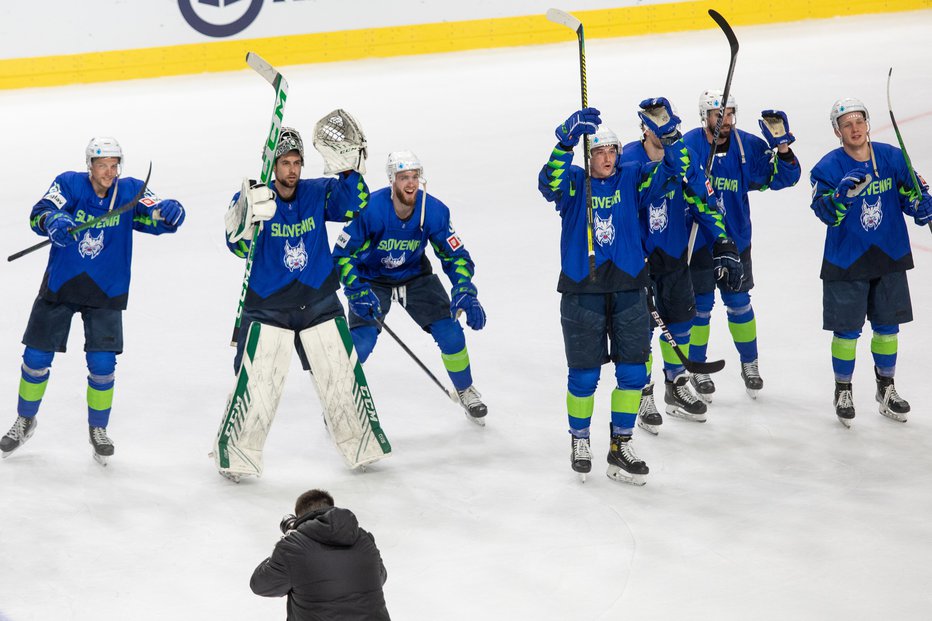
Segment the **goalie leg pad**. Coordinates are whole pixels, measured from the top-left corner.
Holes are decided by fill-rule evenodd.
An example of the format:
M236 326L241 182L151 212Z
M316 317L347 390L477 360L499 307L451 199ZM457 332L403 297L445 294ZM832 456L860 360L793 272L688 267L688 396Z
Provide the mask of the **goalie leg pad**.
M391 446L381 427L375 407L345 319L341 316L304 330L300 334L300 340L310 364L313 378L321 403L326 426L331 436L350 468L356 468L391 455Z
M290 364L294 338L293 331L253 322L250 326L234 391L230 397L223 420L218 431L213 453L218 470L238 475L261 476L263 467L263 448L270 428L275 416Z

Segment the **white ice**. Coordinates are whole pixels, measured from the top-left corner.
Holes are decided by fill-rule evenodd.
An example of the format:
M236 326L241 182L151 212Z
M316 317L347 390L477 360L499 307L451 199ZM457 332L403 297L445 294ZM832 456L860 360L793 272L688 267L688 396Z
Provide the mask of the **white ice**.
M652 470L643 489L612 482L603 475L612 373L605 367L593 422L594 471L584 485L570 471L565 405L565 364L559 320L559 218L538 193L536 177L554 142L553 128L580 105L575 41L545 46L283 68L292 88L284 119L307 134L323 113L341 106L358 116L369 136L371 189L385 185L383 162L389 150L412 149L425 161L430 190L452 207L458 231L477 262L476 284L489 317L487 329L466 334L476 382L490 408L487 428L472 426L386 334L365 368L394 454L365 473L348 471L326 435L312 384L295 360L265 453L265 476L235 485L219 477L207 456L233 379L228 343L243 267L224 247L222 215L242 176L257 176L273 91L252 71L1 93L3 215L0 231L8 255L39 240L27 227L28 211L58 172L83 168L83 147L92 134L116 135L127 153L126 174L142 177L153 160L152 188L184 202L189 216L179 235L136 238L133 280L110 429L117 451L107 470L92 462L87 438L82 327L75 321L67 355L57 355L35 437L0 465L0 615L15 621L62 619L282 619L285 602L252 595L248 577L278 539L278 520L306 488L325 487L375 535L390 575L384 593L395 619L927 619L931 611L932 405L928 382L932 324L932 241L928 230L910 225L916 269L910 273L915 320L901 329L897 386L913 407L909 423L897 424L877 414L868 332L859 344L853 429L843 429L833 414L829 334L821 330L821 259L824 227L809 211L808 170L836 143L827 118L832 101L843 96L862 97L872 112L874 140L896 143L886 112L886 71L893 65L893 104L916 168L932 171L931 11L737 28L741 51L734 80L740 127L756 133L758 111L774 107L787 110L805 177L794 189L753 195L756 312L764 389L755 402L745 395L720 302L715 309L709 357L727 359L706 425L667 419L658 438L638 431L635 446ZM588 42L589 101L625 141L637 137L636 102L664 94L677 104L685 129L697 125L697 94L724 85L729 50L720 30ZM23 330L45 267L44 251L0 267L5 300L0 330L4 430L14 420ZM398 311L388 323L437 374L443 369L433 342ZM307 177L320 174L321 162L309 145Z

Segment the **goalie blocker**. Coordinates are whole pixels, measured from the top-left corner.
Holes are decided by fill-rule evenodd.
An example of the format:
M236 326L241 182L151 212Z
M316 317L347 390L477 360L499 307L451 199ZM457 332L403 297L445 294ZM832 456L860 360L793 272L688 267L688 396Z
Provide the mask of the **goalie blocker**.
M290 363L294 337L293 331L255 322L250 326L234 392L229 398L225 414L214 444L212 455L221 474L236 481L242 476L261 476L263 468L263 447L275 415ZM356 468L376 461L391 454L391 446L382 429L361 365L358 361L344 317L338 317L299 332L299 337L310 364L325 423L331 437L350 468Z

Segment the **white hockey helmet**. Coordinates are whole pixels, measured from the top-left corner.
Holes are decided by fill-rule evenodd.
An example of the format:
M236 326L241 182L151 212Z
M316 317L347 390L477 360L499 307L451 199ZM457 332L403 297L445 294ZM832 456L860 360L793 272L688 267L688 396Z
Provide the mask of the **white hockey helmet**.
M124 162L122 149L117 140L111 137L94 137L89 142L85 150L87 168L91 169L92 160L96 158L107 157L119 157L121 168Z
M705 91L700 95L698 108L700 115L700 121L703 125L707 122L708 114L711 110L717 110L722 108L722 101L724 94L722 90L714 89ZM733 108L737 115L737 109L736 103L733 93L729 93L725 108Z
M589 141L590 148L590 152L597 148L614 145L618 153L620 154L622 150L622 146L617 136L610 128L605 125L600 125L597 129L596 133L592 135Z
M290 127L282 127L280 133L274 154L274 161L276 162L282 156L293 150L298 151L303 166L304 160L304 147L302 139L299 132L295 129Z
M830 114L830 118L833 128L837 131L839 130L838 119L846 114L853 112L860 112L864 114L865 121L869 123L870 119L868 111L862 101L854 98L843 98L836 101L833 105Z
M404 150L390 153L387 160L386 170L390 183L394 183L394 180L397 173L409 170L418 170L419 177L423 177L423 165L417 156L411 151Z

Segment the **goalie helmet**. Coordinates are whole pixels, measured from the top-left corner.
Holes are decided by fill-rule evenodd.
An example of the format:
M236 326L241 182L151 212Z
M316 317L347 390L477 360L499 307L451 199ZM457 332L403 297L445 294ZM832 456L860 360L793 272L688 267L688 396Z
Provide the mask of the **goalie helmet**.
M386 171L390 182L393 184L397 173L409 170L417 170L419 178L423 177L423 166L418 157L412 151L396 151L389 154L386 167Z
M621 154L622 146L616 134L609 128L605 125L600 125L597 129L596 133L591 136L589 143L591 152L597 148L608 146L615 146L618 153Z
M123 155L121 147L117 140L111 137L94 137L89 142L85 150L87 168L91 169L92 160L96 158L107 157L115 157L119 159L121 167L123 163Z
M722 108L723 91L719 90L706 90L700 95L699 104L700 120L703 125L708 121L708 113L712 110L717 110ZM735 99L732 93L729 94L725 108L733 108L736 115L737 113L737 108Z
M830 119L833 127L837 132L839 130L838 119L846 114L853 112L860 112L864 115L865 121L869 123L870 119L866 106L860 100L853 98L843 98L838 100L833 104L830 115Z
M296 129L288 127L282 127L274 155L274 160L276 163L278 159L289 152L295 150L299 153L302 165L304 164L304 148L302 139L299 132Z

